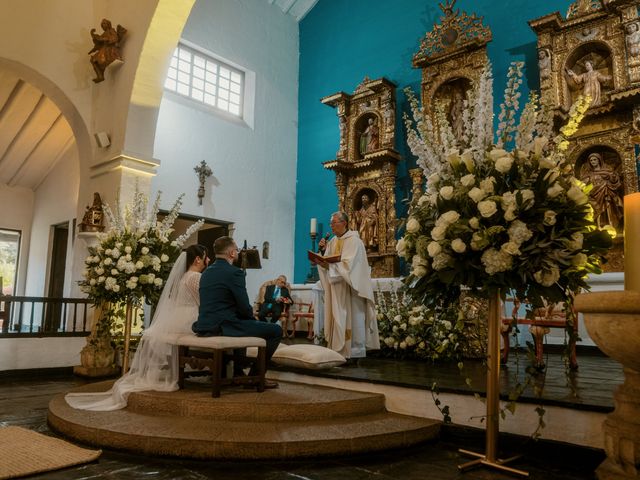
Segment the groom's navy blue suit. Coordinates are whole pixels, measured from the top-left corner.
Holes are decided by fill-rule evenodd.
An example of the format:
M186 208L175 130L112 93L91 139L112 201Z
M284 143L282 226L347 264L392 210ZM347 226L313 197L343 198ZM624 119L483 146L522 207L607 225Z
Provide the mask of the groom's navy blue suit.
M244 271L230 264L225 259L218 259L204 271L201 277L199 290L200 296L200 303L198 320L192 325L192 329L198 336L227 336L236 337L247 336L264 338L267 342L266 353L268 362L278 346L282 337L282 330L279 325L257 321L253 316L253 311L247 294Z

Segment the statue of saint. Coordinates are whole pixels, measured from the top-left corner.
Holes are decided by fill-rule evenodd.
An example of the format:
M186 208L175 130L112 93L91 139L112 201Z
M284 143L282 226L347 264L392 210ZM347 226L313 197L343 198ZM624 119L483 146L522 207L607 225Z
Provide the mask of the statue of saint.
M361 198L362 204L360 209L355 212L356 227L367 251L375 249L378 244L378 231L377 227L378 221L378 213L375 204L370 202L369 195L363 194Z
M101 198L98 192L94 192L94 197L92 206L87 206L83 219L79 226L79 230L82 232L101 232L104 230L103 219L103 211Z
M591 103L590 107L598 106L602 103L601 92L601 83L611 80L611 77L604 75L597 71L593 70L593 66L591 61L588 60L584 62L586 72L577 75L573 70L567 68L566 71L567 75L578 85L583 84L583 95L591 97Z
M632 59L637 60L640 55L640 31L639 27L638 22L634 22L626 25L626 38L627 52L630 60Z
M104 80L104 72L108 65L117 60L122 60L120 49L120 43L127 32L125 28L120 25L117 26L117 30L113 28L111 22L105 18L101 22L101 26L103 30L103 34L97 34L95 29L90 30L94 46L88 53L91 55L90 62L97 76L93 80L96 84Z
M458 142L459 143L461 142L464 135L464 123L463 119L465 95L464 91L460 88L453 88L451 95L451 99L449 109L449 119L453 134Z
M546 49L540 49L538 52L538 63L541 81L548 79L550 77L551 69L551 59L549 51Z
M360 137L360 141L359 150L360 154L364 156L365 154L373 151L379 148L379 130L373 118L369 118L367 127Z
M587 184L594 185L589 195L591 204L594 210L594 220L599 227L603 227L607 225L611 225L618 231L622 230L623 204L621 192L623 185L619 174L610 166L605 163L601 154L594 152L589 155L587 160L580 169L580 179Z

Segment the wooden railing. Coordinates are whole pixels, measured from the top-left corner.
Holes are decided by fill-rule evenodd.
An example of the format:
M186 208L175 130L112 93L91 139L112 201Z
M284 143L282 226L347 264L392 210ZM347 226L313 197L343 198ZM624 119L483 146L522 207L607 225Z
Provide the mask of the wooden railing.
M89 299L71 298L36 297L0 295L0 337L43 337L66 336L81 336L90 334L91 326L92 303Z

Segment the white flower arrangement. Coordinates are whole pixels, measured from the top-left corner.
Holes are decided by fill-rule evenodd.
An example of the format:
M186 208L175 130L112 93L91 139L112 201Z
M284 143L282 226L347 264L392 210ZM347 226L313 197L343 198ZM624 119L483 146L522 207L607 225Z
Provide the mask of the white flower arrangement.
M412 202L404 236L397 244L398 254L411 263L411 272L406 280L412 292L423 301L443 306L456 302L462 288L485 292L496 289L509 289L534 304L540 304L542 298L551 301L565 301L571 293L587 287L585 277L588 272L598 273L602 255L611 246L611 237L596 228L588 198L590 188L575 178L573 168L564 155L568 145L567 138L575 132L589 104L589 99L580 99L571 108L568 122L551 142L551 112L532 94L516 126L520 94L517 89L522 82L522 63L513 63L509 71L505 99L500 108L497 142L493 140L492 81L489 64L485 69L476 87L465 103L463 138L455 138L442 105L436 105L433 117L427 115L411 91L406 90L413 116L404 115L409 146L427 178L426 192Z
M137 185L132 202L124 206L124 215L117 199L114 210L107 204L102 205L109 225L108 231L99 235L99 245L89 248L89 255L85 261L84 281L79 282L83 290L94 303L108 302L117 303L129 301L139 304L143 298L150 304L156 303L165 281L185 241L203 225L204 221L200 220L189 227L185 233L172 242L169 237L173 231L172 227L181 207L182 194L176 201L168 214L161 223L157 221L161 195L160 191L151 209L147 213L148 203L146 195L138 190Z
M464 327L463 317L454 309L450 309L443 314L435 315L433 310L421 304L416 303L412 297L394 289L389 292L375 291L376 305L382 355L397 358L410 358L436 361L454 359L458 358L460 354L459 349Z

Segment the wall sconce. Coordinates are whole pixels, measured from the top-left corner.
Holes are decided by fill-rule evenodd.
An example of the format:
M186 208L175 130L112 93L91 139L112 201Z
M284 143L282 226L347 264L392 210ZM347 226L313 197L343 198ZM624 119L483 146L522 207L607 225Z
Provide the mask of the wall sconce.
M98 146L101 148L106 148L110 146L111 144L109 136L106 132L102 131L104 132L98 132L94 134L94 137Z
M234 265L246 271L246 269L261 269L260 255L259 252L255 246L251 249L247 248L247 243L245 239L243 248L239 251L237 259L234 263Z
M206 179L212 175L212 171L205 161L203 159L199 165L199 166L195 167L194 170L198 176L200 184L197 195L199 200L199 205L202 206L202 200L205 194L205 189L204 184L205 186Z

